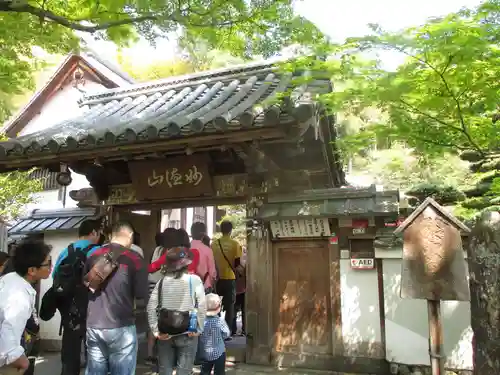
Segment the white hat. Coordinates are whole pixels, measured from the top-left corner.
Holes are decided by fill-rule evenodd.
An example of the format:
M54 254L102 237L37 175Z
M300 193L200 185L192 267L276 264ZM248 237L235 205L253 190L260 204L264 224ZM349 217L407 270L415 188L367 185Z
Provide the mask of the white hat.
M206 307L207 311L206 315L209 316L213 316L217 315L220 311L221 303L222 303L222 299L219 295L212 293L210 293L206 295Z

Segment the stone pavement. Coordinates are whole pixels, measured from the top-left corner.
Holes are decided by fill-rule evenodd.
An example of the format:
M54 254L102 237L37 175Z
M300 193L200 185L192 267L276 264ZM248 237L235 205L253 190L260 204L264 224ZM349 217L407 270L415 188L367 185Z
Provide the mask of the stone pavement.
M247 364L235 364L227 362L226 373L233 375L266 375L279 373L285 375L342 375L337 373L332 372L297 370L293 371L287 370L280 370L270 367L246 365ZM61 368L59 353L52 353L41 356L37 361L35 371L35 375L55 375L60 374ZM142 365L137 365L136 375L152 375L154 374L148 366ZM194 374L199 374L199 368L195 367ZM84 375L84 369L80 374Z
M235 364L228 362L226 368L226 373L229 375L264 375L277 374L277 373L285 375L355 375L326 371L318 371L298 369L278 369L271 367L249 365L241 363ZM61 371L60 357L59 353L50 353L45 355L40 356L36 363L35 374L38 375L58 375ZM137 365L136 375L153 375L149 366ZM194 374L199 374L199 368L194 368ZM82 370L81 375L85 372Z

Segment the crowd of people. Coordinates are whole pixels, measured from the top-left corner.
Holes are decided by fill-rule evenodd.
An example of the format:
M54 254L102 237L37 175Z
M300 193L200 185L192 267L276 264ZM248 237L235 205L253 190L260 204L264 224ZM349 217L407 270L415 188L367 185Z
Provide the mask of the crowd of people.
M238 242L231 238L232 224L228 221L221 222L222 237L211 241L204 223L196 222L191 227L191 239L184 229L167 228L156 236L156 246L150 259L145 259L139 236L130 223L120 222L114 224L108 236L104 236L100 221L86 220L79 227L79 239L60 252L56 261L52 264L51 247L41 241L27 239L17 245L12 256L0 252L0 375L19 374L33 374L39 326L38 319L48 321L59 311L61 318L62 349L61 353L62 375L77 375L84 366L86 375L124 375L135 374L138 349L136 322L136 312L145 308L149 325L147 362L161 375L171 375L175 369L177 375L190 375L196 362L201 364L201 375L225 373L225 343L237 334L236 314L241 309L243 324L241 334L245 334L244 325L245 263L242 248ZM49 278L52 270L53 284L42 297L39 312L36 308L36 285L40 280Z

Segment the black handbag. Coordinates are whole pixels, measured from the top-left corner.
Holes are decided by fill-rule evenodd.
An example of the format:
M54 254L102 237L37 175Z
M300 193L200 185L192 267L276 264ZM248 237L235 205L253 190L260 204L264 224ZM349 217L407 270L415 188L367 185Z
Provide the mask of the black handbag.
M157 306L158 328L160 334L177 335L197 331L197 311L181 311L162 308L162 292L164 279L159 281L158 294L158 302ZM192 288L191 277L189 283L191 296L193 293ZM196 303L195 308L196 310Z

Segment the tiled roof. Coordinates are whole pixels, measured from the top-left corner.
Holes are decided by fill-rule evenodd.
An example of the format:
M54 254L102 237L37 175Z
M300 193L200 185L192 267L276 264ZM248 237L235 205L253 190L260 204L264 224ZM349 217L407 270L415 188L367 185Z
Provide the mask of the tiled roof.
M311 93L330 91L329 80L320 80L298 85L294 78L298 74L284 73L277 70L274 62L247 65L195 74L104 91L84 98L80 105L90 107L82 116L55 125L46 130L0 143L0 158L7 158L46 153L59 153L102 146L117 145L205 133L222 132L297 122L305 122L314 117L315 111ZM290 93L289 99L276 106L277 100L285 92Z
M275 199L268 197L268 201L260 206L256 218L267 220L271 220L287 218L296 218L305 216L316 217L334 217L372 215L384 216L385 215L391 215L399 212L399 195L398 191L388 191L376 192L373 186L368 188L338 188L319 190L321 189L314 190L291 196L281 196Z
M17 220L8 230L9 236L13 236L37 233L39 232L68 230L77 229L84 220L97 218L96 209L70 208L64 208L66 209L50 210L34 210L31 215Z

